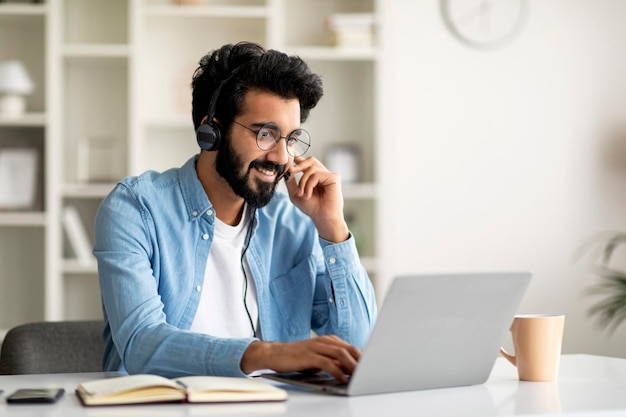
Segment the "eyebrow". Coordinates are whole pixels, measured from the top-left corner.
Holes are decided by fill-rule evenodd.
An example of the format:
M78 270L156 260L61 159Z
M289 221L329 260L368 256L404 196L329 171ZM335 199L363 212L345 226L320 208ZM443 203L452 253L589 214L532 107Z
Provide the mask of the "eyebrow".
M274 122L268 121L270 122L262 122L252 123L251 126L260 129L263 127L268 127L275 130L281 135L282 135L282 129ZM302 127L298 127L290 132L289 136L295 132L299 131L304 129Z
M280 129L276 123L272 122L258 122L256 123L252 123L252 126L259 128L266 127L266 126L272 128L277 129L275 130L280 130Z

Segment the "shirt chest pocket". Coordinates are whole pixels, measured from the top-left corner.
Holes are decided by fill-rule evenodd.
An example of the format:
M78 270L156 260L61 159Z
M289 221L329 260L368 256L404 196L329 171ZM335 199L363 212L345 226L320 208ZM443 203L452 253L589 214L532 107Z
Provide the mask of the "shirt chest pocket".
M311 322L315 287L315 281L316 273L314 265L313 256L309 256L286 273L270 279L270 290L273 300L271 304L282 323L282 329L278 331L288 338L288 341L306 339L310 337Z

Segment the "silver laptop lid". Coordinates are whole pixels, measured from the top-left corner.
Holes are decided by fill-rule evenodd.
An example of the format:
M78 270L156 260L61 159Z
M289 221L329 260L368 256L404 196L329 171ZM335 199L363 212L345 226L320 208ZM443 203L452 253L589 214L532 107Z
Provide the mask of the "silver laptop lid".
M358 395L481 384L488 378L508 330L531 278L531 274L524 272L505 272L501 273L444 274L401 276L393 280L368 343L348 386L348 395Z

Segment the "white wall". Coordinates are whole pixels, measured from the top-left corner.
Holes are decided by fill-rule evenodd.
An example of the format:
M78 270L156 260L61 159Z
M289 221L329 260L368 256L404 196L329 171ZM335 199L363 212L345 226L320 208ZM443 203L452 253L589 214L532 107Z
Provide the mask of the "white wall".
M583 295L583 289L592 279L584 260L573 262L574 252L591 236L605 230L626 230L626 154L615 149L626 149L626 4L621 0L530 0L530 15L522 34L505 48L489 52L472 50L454 39L441 19L439 0L395 0L384 3L387 27L391 29L385 41L391 98L387 111L389 134L385 141L392 164L385 176L394 183L385 192L396 203L387 215L393 219L389 253L393 254L395 273L496 270L511 269L532 271L534 278L519 313L559 312L567 314L564 351L626 356L626 322L612 337L601 331L585 313L592 300Z

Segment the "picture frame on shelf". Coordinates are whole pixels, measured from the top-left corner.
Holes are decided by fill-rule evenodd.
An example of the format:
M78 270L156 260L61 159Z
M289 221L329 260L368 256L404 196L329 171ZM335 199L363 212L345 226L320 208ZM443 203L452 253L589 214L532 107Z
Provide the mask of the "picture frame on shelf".
M0 149L0 210L33 210L37 209L37 199L39 183L39 152L37 148L31 147L5 147Z
M105 136L90 136L79 141L78 147L77 170L77 181L80 183L104 183L114 181L114 161L115 141L113 137Z

